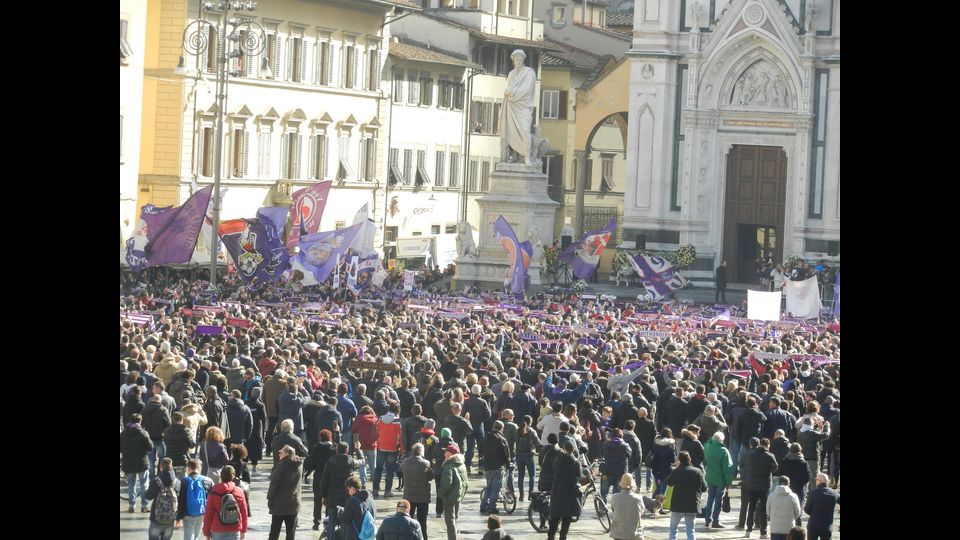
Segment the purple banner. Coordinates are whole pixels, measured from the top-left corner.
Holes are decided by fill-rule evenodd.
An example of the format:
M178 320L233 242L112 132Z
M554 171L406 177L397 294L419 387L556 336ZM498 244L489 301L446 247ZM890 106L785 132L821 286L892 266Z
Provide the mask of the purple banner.
M223 333L223 328L219 326L208 326L200 325L196 327L196 334L201 335L218 335Z
M591 276L599 263L601 255L611 238L616 228L616 218L610 218L606 227L602 229L588 232L577 242L569 246L560 256L560 260L570 265L573 272L578 278L585 279Z

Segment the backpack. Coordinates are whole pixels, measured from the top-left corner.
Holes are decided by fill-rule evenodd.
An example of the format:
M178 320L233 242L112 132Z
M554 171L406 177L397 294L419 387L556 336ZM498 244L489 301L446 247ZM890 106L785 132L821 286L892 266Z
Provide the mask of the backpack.
M205 512L206 496L206 491L204 488L203 477L193 478L188 476L184 478L187 483L186 506L186 514L194 517L199 516L203 516Z
M237 501L231 490L221 495L221 506L219 514L219 519L222 524L227 525L235 525L240 523L240 513Z
M169 525L175 523L178 507L178 496L171 483L169 487L164 487L159 477L155 480L160 483L160 491L154 503L154 521L162 525Z
M366 508L360 500L361 499L355 497L357 500L364 512L360 529L358 531L355 522L353 525L359 539L360 540L375 540L377 535L377 529L372 514Z
M532 452L531 442L528 434L518 434L518 439L516 442L516 453L524 455L531 454Z

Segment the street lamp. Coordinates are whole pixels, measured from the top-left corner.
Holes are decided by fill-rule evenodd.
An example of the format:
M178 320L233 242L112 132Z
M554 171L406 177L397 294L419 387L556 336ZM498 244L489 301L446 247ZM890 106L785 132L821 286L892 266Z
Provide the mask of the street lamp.
M231 59L258 55L266 46L266 34L262 26L248 18L230 15L232 11L255 11L257 2L233 0L229 1L205 2L202 7L204 12L216 12L220 14L219 21L212 22L204 19L195 20L184 29L183 46L187 53L197 55L207 52L216 58L216 138L214 172L213 215L210 245L211 253L209 293L216 289L219 220L221 205L220 194L223 136L223 116L227 95L228 76L238 77L240 71L227 71ZM268 78L272 74L264 56L259 72L261 78ZM181 56L175 73L186 74L185 57ZM219 36L212 48L208 37L212 34ZM224 36L226 42L221 44Z

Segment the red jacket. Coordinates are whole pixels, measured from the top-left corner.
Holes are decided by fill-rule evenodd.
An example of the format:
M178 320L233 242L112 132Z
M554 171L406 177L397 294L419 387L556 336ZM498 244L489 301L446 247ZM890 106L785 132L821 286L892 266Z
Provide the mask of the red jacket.
M362 413L355 418L350 431L354 433L360 442L360 446L362 450L376 450L378 447L378 441L376 421L377 419L374 413Z
M390 412L380 418L378 430L378 449L385 452L397 452L402 450L401 441L402 425L397 417Z
M260 360L258 364L258 368L262 377L266 377L268 375L272 375L275 371L277 367L277 363L274 359L270 358L265 358Z
M208 494L203 523L203 535L210 538L212 532L247 532L247 504L243 490L231 482L216 484ZM225 525L219 520L222 496L231 491L237 502L240 520L238 524L232 525Z

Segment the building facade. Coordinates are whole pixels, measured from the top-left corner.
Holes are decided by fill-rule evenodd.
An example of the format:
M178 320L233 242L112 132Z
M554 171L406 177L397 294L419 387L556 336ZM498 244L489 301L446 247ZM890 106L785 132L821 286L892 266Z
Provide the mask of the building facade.
M260 206L289 203L289 192L327 179L335 182L320 226L323 231L351 224L357 211L366 203L378 223L384 215L383 189L387 181L385 144L390 102L389 89L382 76L389 39L389 20L418 7L412 0L362 0L348 3L322 0L289 0L259 3L257 11L233 13L257 23L225 36L218 27L222 14L203 10L197 0L151 0L148 4L148 30L154 37L152 49L148 44L147 72L161 76L145 83L138 209L142 204L180 205L191 193L213 182L217 155L216 96L217 56L210 51L236 50L238 40L248 39L244 32L264 29L265 46L259 54L231 57L220 154L222 204L221 219L252 218ZM206 43L206 48L197 52L184 47L184 37ZM174 71L182 54L186 75L178 77ZM196 24L201 15L216 26Z
M840 0L684 0L673 2L638 0L635 4L631 61L628 150L624 216L624 238L644 237L648 248L672 250L683 244L694 244L698 257L690 275L709 279L720 260L728 260L731 282L756 283L756 260L770 254L778 263L791 256L839 261L840 219Z
M132 235L137 217L137 184L140 156L141 121L144 77L144 66L147 19L147 3L139 0L121 0L120 5L120 186L120 246L122 250L125 240Z

